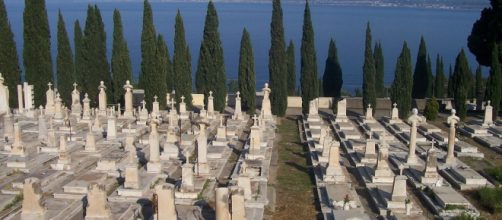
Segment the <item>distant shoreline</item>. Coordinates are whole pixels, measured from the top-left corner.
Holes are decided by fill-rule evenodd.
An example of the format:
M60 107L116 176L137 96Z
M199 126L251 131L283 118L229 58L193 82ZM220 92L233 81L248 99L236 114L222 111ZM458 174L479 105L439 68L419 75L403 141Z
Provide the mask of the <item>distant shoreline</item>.
M450 10L474 10L479 11L486 7L489 7L489 1L484 1L466 0L462 1L456 0L443 0L444 4L437 1L426 0L422 1L406 0L331 0L310 0L310 4L315 5L349 6L373 7L388 8L406 8L427 9ZM136 2L140 2L144 0L46 0L47 3L84 3L88 2L91 3ZM242 3L265 4L271 4L271 0L213 0L213 2L222 3ZM177 3L205 3L209 0L149 0L153 3L163 2L170 3L168 2ZM304 4L305 0L282 0L283 4ZM5 0L5 2L20 3L20 0ZM22 0L20 4L23 4Z

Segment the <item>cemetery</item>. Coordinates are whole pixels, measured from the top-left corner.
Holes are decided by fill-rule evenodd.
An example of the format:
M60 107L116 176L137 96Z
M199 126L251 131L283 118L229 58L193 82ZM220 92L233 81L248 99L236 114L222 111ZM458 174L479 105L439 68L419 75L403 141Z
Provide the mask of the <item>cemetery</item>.
M92 109L88 95L75 84L71 97L71 106L65 107L58 92L48 83L45 106L34 107L33 102L33 86L27 83L18 86L19 108L11 109L6 102L1 103L2 115L0 162L5 168L0 171L0 204L5 211L2 218L9 219L244 219L252 220L267 219L267 209L274 205L275 196L269 185L277 136L277 126L280 119L272 114L270 99L271 90L266 83L261 92L261 109L251 116L242 110L240 92L235 94L232 106L227 106L228 111L215 112L212 91L207 98L207 106L203 103L194 111L188 110L184 96L177 104L172 93L166 93L166 106L160 106L156 95L152 104L140 101L138 106L134 105L135 88L127 81L123 87L124 106L107 104L107 88L102 82L98 87L98 106ZM484 120L474 120L462 123L453 108L444 122L447 131L429 122L414 108L406 119L399 119L399 110L395 103L386 117L373 116L372 106L368 104L365 115L351 115L347 113L347 98L333 102L337 110L335 114L327 114L320 110L320 97L309 102L307 114L297 117L298 135L306 150L307 160L313 167L311 174L320 215L324 219L372 219L376 217L403 219L428 219L431 215L438 218L451 219L462 215L479 216L478 206L466 197L465 191L495 187L493 181L463 162L461 158L483 159L485 155L464 139L468 138L501 154L502 139L497 132L502 125L492 121L491 102L486 102ZM365 189L363 193L357 187Z

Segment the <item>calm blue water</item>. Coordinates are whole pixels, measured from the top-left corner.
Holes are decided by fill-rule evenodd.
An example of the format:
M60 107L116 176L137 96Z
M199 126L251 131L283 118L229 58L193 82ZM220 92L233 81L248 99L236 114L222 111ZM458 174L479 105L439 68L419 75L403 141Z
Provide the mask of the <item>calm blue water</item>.
M384 8L353 6L334 6L313 4L311 9L316 39L317 55L319 76L322 76L330 38L334 38L337 44L339 56L344 75L344 89L351 91L361 86L364 43L366 22L370 21L374 40L382 41L385 59L385 82L388 86L392 82L396 60L400 52L403 41L407 41L412 51L414 64L420 36L425 37L430 55L434 62L437 52L444 57L445 65L454 64L455 57L461 48L468 50L466 44L473 22L479 17L480 11L445 10L402 8ZM220 31L224 48L227 78L236 80L241 35L244 27L250 32L254 50L258 89L268 80L268 52L270 45L270 34L271 4L233 3L217 3L217 8L220 21ZM206 11L206 3L152 3L157 32L163 34L168 44L171 56L173 52L174 22L176 11L180 10L184 19L187 39L191 51L194 73L196 67ZM135 76L137 80L141 60L140 43L143 2L125 2L123 3L98 3L105 23L108 42L108 55L110 59L113 28L113 11L116 7L121 11L125 34L131 54ZM87 4L83 3L54 3L48 2L47 6L51 29L53 61L55 63L56 51L57 12L60 8L64 16L68 32L72 42L73 38L73 22L78 18L84 28ZM295 43L298 76L300 68L300 45L302 32L304 4L283 4L284 22L287 41L291 40ZM23 1L6 3L9 17L16 40L20 57L22 54L22 25ZM468 53L472 69L477 65L472 55Z

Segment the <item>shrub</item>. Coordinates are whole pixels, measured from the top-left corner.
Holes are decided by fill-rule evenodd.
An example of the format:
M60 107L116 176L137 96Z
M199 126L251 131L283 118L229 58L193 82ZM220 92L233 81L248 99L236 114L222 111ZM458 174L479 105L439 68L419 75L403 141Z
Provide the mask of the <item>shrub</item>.
M499 183L502 183L502 166L495 166L497 167L493 167L487 168L486 167L485 172L493 178Z
M439 105L435 97L433 97L427 101L424 111L424 114L428 121L429 120L435 120L437 117L439 109Z

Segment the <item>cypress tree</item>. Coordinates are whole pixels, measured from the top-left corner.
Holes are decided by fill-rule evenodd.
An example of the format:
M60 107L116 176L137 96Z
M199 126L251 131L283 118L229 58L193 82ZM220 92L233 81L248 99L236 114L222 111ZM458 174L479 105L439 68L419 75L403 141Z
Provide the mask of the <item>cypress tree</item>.
M375 89L377 97L383 97L385 96L384 75L384 57L381 42L379 42L375 44L374 54L375 68L376 72L375 79Z
M0 48L2 48L0 51L0 71L4 80L5 85L9 87L9 107L16 107L18 103L17 102L17 85L20 84L20 70L18 56L15 42L13 33L11 29L10 23L8 19L6 8L3 0L0 0Z
M466 118L467 112L466 101L468 97L471 83L469 81L471 78L471 74L467 59L463 48L457 57L454 70L452 78L453 82L454 105L458 115L462 120Z
M426 97L433 97L434 91L434 77L432 73L432 64L429 54L427 57L427 80Z
M238 80L239 90L242 96L242 106L245 111L250 115L255 114L255 100L256 94L255 87L256 89L255 76L254 57L250 37L248 31L244 28L241 41L239 62L238 75Z
M493 108L493 119L496 120L500 109L501 97L502 89L502 74L499 56L499 46L495 45L492 51L492 61L490 70L490 74L487 82L485 96L485 100L490 100Z
M52 65L50 38L50 33L46 8L45 5L45 0L25 0L25 6L23 16L24 30L23 34L24 38L23 59L25 74L25 80L34 86L34 104L37 106L45 104L45 93L47 89L47 83L53 81Z
M162 36L163 35L159 35L157 39L157 51L158 55L157 56L158 58L160 71L165 79L166 91L171 91L174 87L174 81L173 77L172 65L169 52L168 47ZM164 90L163 95L165 92Z
M449 70L448 80L447 89L447 94L449 98L453 98L454 94L453 85L453 76L452 67L450 63Z
M79 85L83 85L84 83L85 71L85 62L83 52L84 54L84 38L80 24L78 20L77 19L74 23L74 41L75 53L74 68L75 66L74 73L75 71L74 79Z
M336 43L332 38L329 44L328 56L326 62L325 69L322 82L323 92L324 96L329 97L339 98L341 94L341 90L343 82L342 74L342 70L338 59Z
M285 80L287 76L287 68L284 33L282 8L280 0L273 0L273 7L271 25L270 33L271 35L271 46L269 52L269 79L270 87L272 90L271 96L272 114L279 116L284 116L287 108L287 81Z
M173 70L175 82L176 96L176 102L179 104L181 101L181 96L185 96L185 102L188 108L192 108L192 98L191 94L192 90L191 63L191 57L188 46L187 47L185 36L185 32L182 17L179 10L178 11L175 20L175 30L174 45L173 66Z
M446 81L444 73L444 66L442 57L439 56L439 54L437 55L436 64L436 70L435 83L435 87L434 91L435 97L440 98L444 98L445 96L445 81Z
M141 43L142 59L141 66L141 70L139 80L139 87L145 90L145 101L148 103L152 103L154 100L154 96L162 96L167 90L166 80L160 80L167 78L161 74L159 60L157 56L157 47L158 43L157 36L153 21L153 16L151 6L147 0L144 1L143 24ZM161 106L165 103L164 99L160 99L159 102L162 101Z
M403 119L407 117L411 109L412 105L412 98L411 98L413 82L412 69L411 58L411 54L406 42L406 40L403 45L402 50L398 58L396 65L395 74L393 83L391 87L391 96L392 102L396 103L399 110L399 117Z
M201 44L198 64L196 72L196 89L198 93L206 94L206 103L209 91L213 91L214 101L214 109L217 111L223 111L225 107L225 102L227 90L226 83L226 79L224 62L223 49L218 28L219 24L217 12L212 1L209 1L207 11L203 35L203 39Z
M315 98L319 97L319 80L317 72L317 64L316 57L314 32L312 24L310 10L308 0L305 5L304 17L303 30L302 42L301 47L301 79L302 101L302 109L303 113L308 113L309 106L309 102Z
M375 82L375 78L376 72L374 58L372 50L372 39L370 25L368 21L366 30L365 51L365 56L363 68L363 108L365 113L369 103L371 104L373 109L376 109L376 105Z
M412 97L416 99L422 99L426 97L428 92L429 85L427 57L427 52L425 40L424 40L423 35L420 39L420 42L413 78L413 88Z
M287 59L286 57L287 69L287 92L288 96L295 96L296 94L296 67L295 58L294 45L292 40L290 40L286 53Z
M90 96L92 106L97 104L96 100L98 93L97 87L100 83L100 81L104 81L106 88L113 88L111 80L110 69L106 54L106 35L100 11L97 5L93 6L89 5L87 14L87 18L84 31L84 45L83 58L85 61L85 70L83 70L84 76L83 90ZM113 92L107 92L107 99L113 103Z
M482 70L480 65L479 64L476 70L476 74L475 78L476 78L475 92L475 96L477 103L477 109L482 109L482 103L484 96L484 90L485 92L483 78L482 74ZM502 90L501 91L502 93Z
M114 28L113 35L112 55L111 60L111 68L113 79L113 88L114 100L118 103L123 103L123 95L124 93L123 86L127 80L132 81L132 69L128 46L123 34L123 28L121 16L119 11L115 8L113 15ZM108 92L113 92L109 90Z
M73 57L71 49L68 35L66 29L64 20L60 10L58 13L57 38L57 58L56 63L57 71L56 69L57 77L57 87L62 99L67 106L71 106L71 93L73 89L74 75L74 68Z

